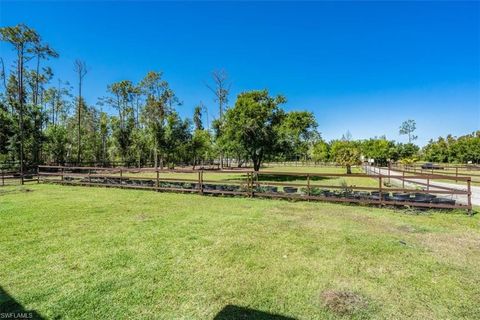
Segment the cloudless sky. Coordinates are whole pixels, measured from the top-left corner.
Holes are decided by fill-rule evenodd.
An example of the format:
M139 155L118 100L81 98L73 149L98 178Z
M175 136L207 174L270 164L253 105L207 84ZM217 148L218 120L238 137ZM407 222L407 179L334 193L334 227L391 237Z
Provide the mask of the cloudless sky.
M213 69L226 69L232 81L230 105L234 103L236 95L242 91L267 88L271 94L283 94L288 98L287 110L311 110L316 115L322 135L327 140L339 138L349 129L354 139L385 135L390 139L405 141L397 132L402 120L415 119L417 123L418 144L424 144L431 138L446 134L461 135L480 129L480 2L266 2L187 2L181 3L137 2L7 2L0 0L0 26L6 26L24 23L37 30L45 41L60 53L60 58L49 62L58 78L69 81L76 87L72 63L77 57L86 61L89 71L85 79L84 93L88 104L95 104L98 97L105 95L107 84L126 79L137 82L150 70L160 70L184 104L177 109L182 116L191 116L195 105L201 100L208 106L210 122L218 113L212 94L206 87ZM1 43L0 52L8 67L14 64L14 55L9 45Z

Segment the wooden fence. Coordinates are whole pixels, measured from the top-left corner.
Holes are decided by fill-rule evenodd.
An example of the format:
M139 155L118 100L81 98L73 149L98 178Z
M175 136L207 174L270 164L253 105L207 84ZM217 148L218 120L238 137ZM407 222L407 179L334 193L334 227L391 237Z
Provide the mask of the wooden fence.
M19 184L23 184L27 182L37 181L38 179L36 173L24 173L23 175L19 172L15 170L0 169L0 186L12 185Z
M162 170L158 168L145 168L139 169L121 168L75 167L53 166L38 166L38 182L44 182L76 185L113 187L191 193L225 195L234 195L250 197L279 198L302 200L313 200L370 204L384 206L403 206L429 208L456 209L464 209L471 213L470 190L466 191L453 189L431 190L424 190L417 188L401 187L390 187L386 186L387 179L402 179L402 176L378 174L374 176L368 174L312 173L305 172L299 173L271 171L255 171L247 169L229 170L193 170L189 169L171 170ZM327 179L335 180L340 178L344 178L350 181L359 181L348 184L318 184ZM432 176L419 175L408 177L412 179L421 180L439 178L438 175ZM452 199L458 195L465 195L468 199L468 203L461 203ZM376 180L373 186L361 182L370 179ZM441 179L452 179L447 176ZM465 180L469 183L468 178L460 178Z
M390 168L398 172L403 172L408 174L412 174L416 175L421 174L437 174L449 176L454 179L450 182L461 182L466 180L458 178L466 178L470 177L471 182L480 183L480 169L476 167L472 166L461 166L439 167L442 169L424 169L420 166L398 165L391 165Z

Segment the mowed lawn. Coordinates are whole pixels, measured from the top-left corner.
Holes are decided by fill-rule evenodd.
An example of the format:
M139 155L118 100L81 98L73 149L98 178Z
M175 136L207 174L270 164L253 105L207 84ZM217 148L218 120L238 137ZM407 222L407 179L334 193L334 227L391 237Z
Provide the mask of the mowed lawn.
M478 215L470 217L461 212L448 213L431 211L418 213L398 210L324 203L204 196L189 194L157 193L149 191L30 184L23 187L0 187L0 311L33 310L47 319L120 319L135 318L154 319L239 319L234 306L259 311L251 314L260 319L274 319L269 314L299 319L372 318L383 319L480 319L480 228Z

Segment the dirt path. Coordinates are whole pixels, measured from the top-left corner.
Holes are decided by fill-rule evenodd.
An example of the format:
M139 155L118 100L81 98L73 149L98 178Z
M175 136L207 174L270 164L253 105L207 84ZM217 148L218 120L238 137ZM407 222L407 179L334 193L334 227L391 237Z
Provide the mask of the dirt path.
M451 188L466 191L468 187L452 183L439 182L435 181L430 183L430 189L435 190L442 190L442 187ZM471 199L472 205L480 206L480 186L471 186ZM379 172L384 175L388 175L388 169L376 168L375 166L374 170L371 166L365 166L364 170L368 174L376 175ZM422 189L426 189L426 187L420 184L415 183L415 181L422 182L426 182L422 179L407 179L413 182L405 182L405 186L412 187L421 187ZM451 197L457 201L463 204L467 204L468 199L466 195L452 195ZM390 174L397 175L401 175L402 173L391 168ZM402 183L400 179L391 179L393 183L397 185L401 185Z

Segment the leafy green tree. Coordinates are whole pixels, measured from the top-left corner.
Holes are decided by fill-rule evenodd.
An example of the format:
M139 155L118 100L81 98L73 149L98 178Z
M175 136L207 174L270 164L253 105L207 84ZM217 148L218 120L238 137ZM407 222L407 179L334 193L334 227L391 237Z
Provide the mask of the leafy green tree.
M302 111L291 111L286 114L281 123L278 129L278 133L282 151L286 158L290 158L295 157L295 159L300 158L307 159L309 149L311 146L313 141L319 136L316 130L318 125L312 112Z
M203 130L202 117L203 104L201 103L194 108L193 121L195 128L195 130Z
M412 143L397 143L395 149L396 147L396 159L405 159L418 158L418 156L420 148L416 145Z
M225 114L224 133L226 139L233 141L242 146L246 153L253 162L254 170L259 170L262 162L265 158L274 155L278 148L279 139L278 134L278 129L285 114L279 106L287 100L282 96L270 97L268 91L265 90L261 91L255 91L240 93L234 107L227 110Z
M447 162L449 158L448 145L447 141L443 138L439 137L437 141L431 140L430 141L423 149L424 158L428 161L434 162L438 162L442 163Z
M0 101L0 154L6 154L9 149L9 137L13 136L14 128L13 119L9 113L8 114L8 109L6 105Z
M212 138L209 132L205 130L200 130L196 129L193 134L191 146L193 162L193 168L195 168L196 164L203 161L208 159L212 156L213 152L212 145Z
M352 174L351 167L357 165L361 163L360 156L360 149L357 143L353 141L340 140L332 141L331 149L331 153L336 163L340 165L345 166L347 174Z
M153 151L154 164L156 168L159 161L161 169L163 167L165 155L169 148L166 135L167 129L167 119L174 111L175 105L179 105L179 101L172 89L169 86L168 82L162 79L162 72L152 72L148 73L140 83L140 87L146 96L146 105L142 112L142 121L146 127L146 132L148 136L149 145Z
M388 140L384 137L379 138L375 138L362 141L360 144L361 151L364 156L369 159L374 159L377 164L384 166L386 165L389 159L393 161L396 157L396 150L394 142Z
M116 140L117 151L120 152L120 155L122 162L130 162L134 157L129 151L133 141L133 134L135 126L135 119L133 103L134 102L132 98L135 92L135 87L130 80L124 80L111 84L108 88L111 96L108 100L110 105L117 109L118 115L117 121L112 122L113 130L113 135Z
M66 162L67 156L67 151L68 137L67 130L64 126L58 125L52 125L47 128L45 133L47 141L45 147L46 158L47 162L52 162L58 164L62 164Z
M445 138L440 137L436 140L431 140L422 150L424 160L435 162L441 162L466 163L470 162L475 163L480 163L480 130L457 138L450 135Z
M169 168L173 168L176 162L188 162L188 158L191 139L192 139L190 130L191 122L189 119L182 120L177 112L171 112L166 119L165 134L165 142L163 148L165 153Z
M323 162L325 163L329 161L330 157L330 149L328 144L322 140L319 140L314 143L311 153L311 158L316 162Z

